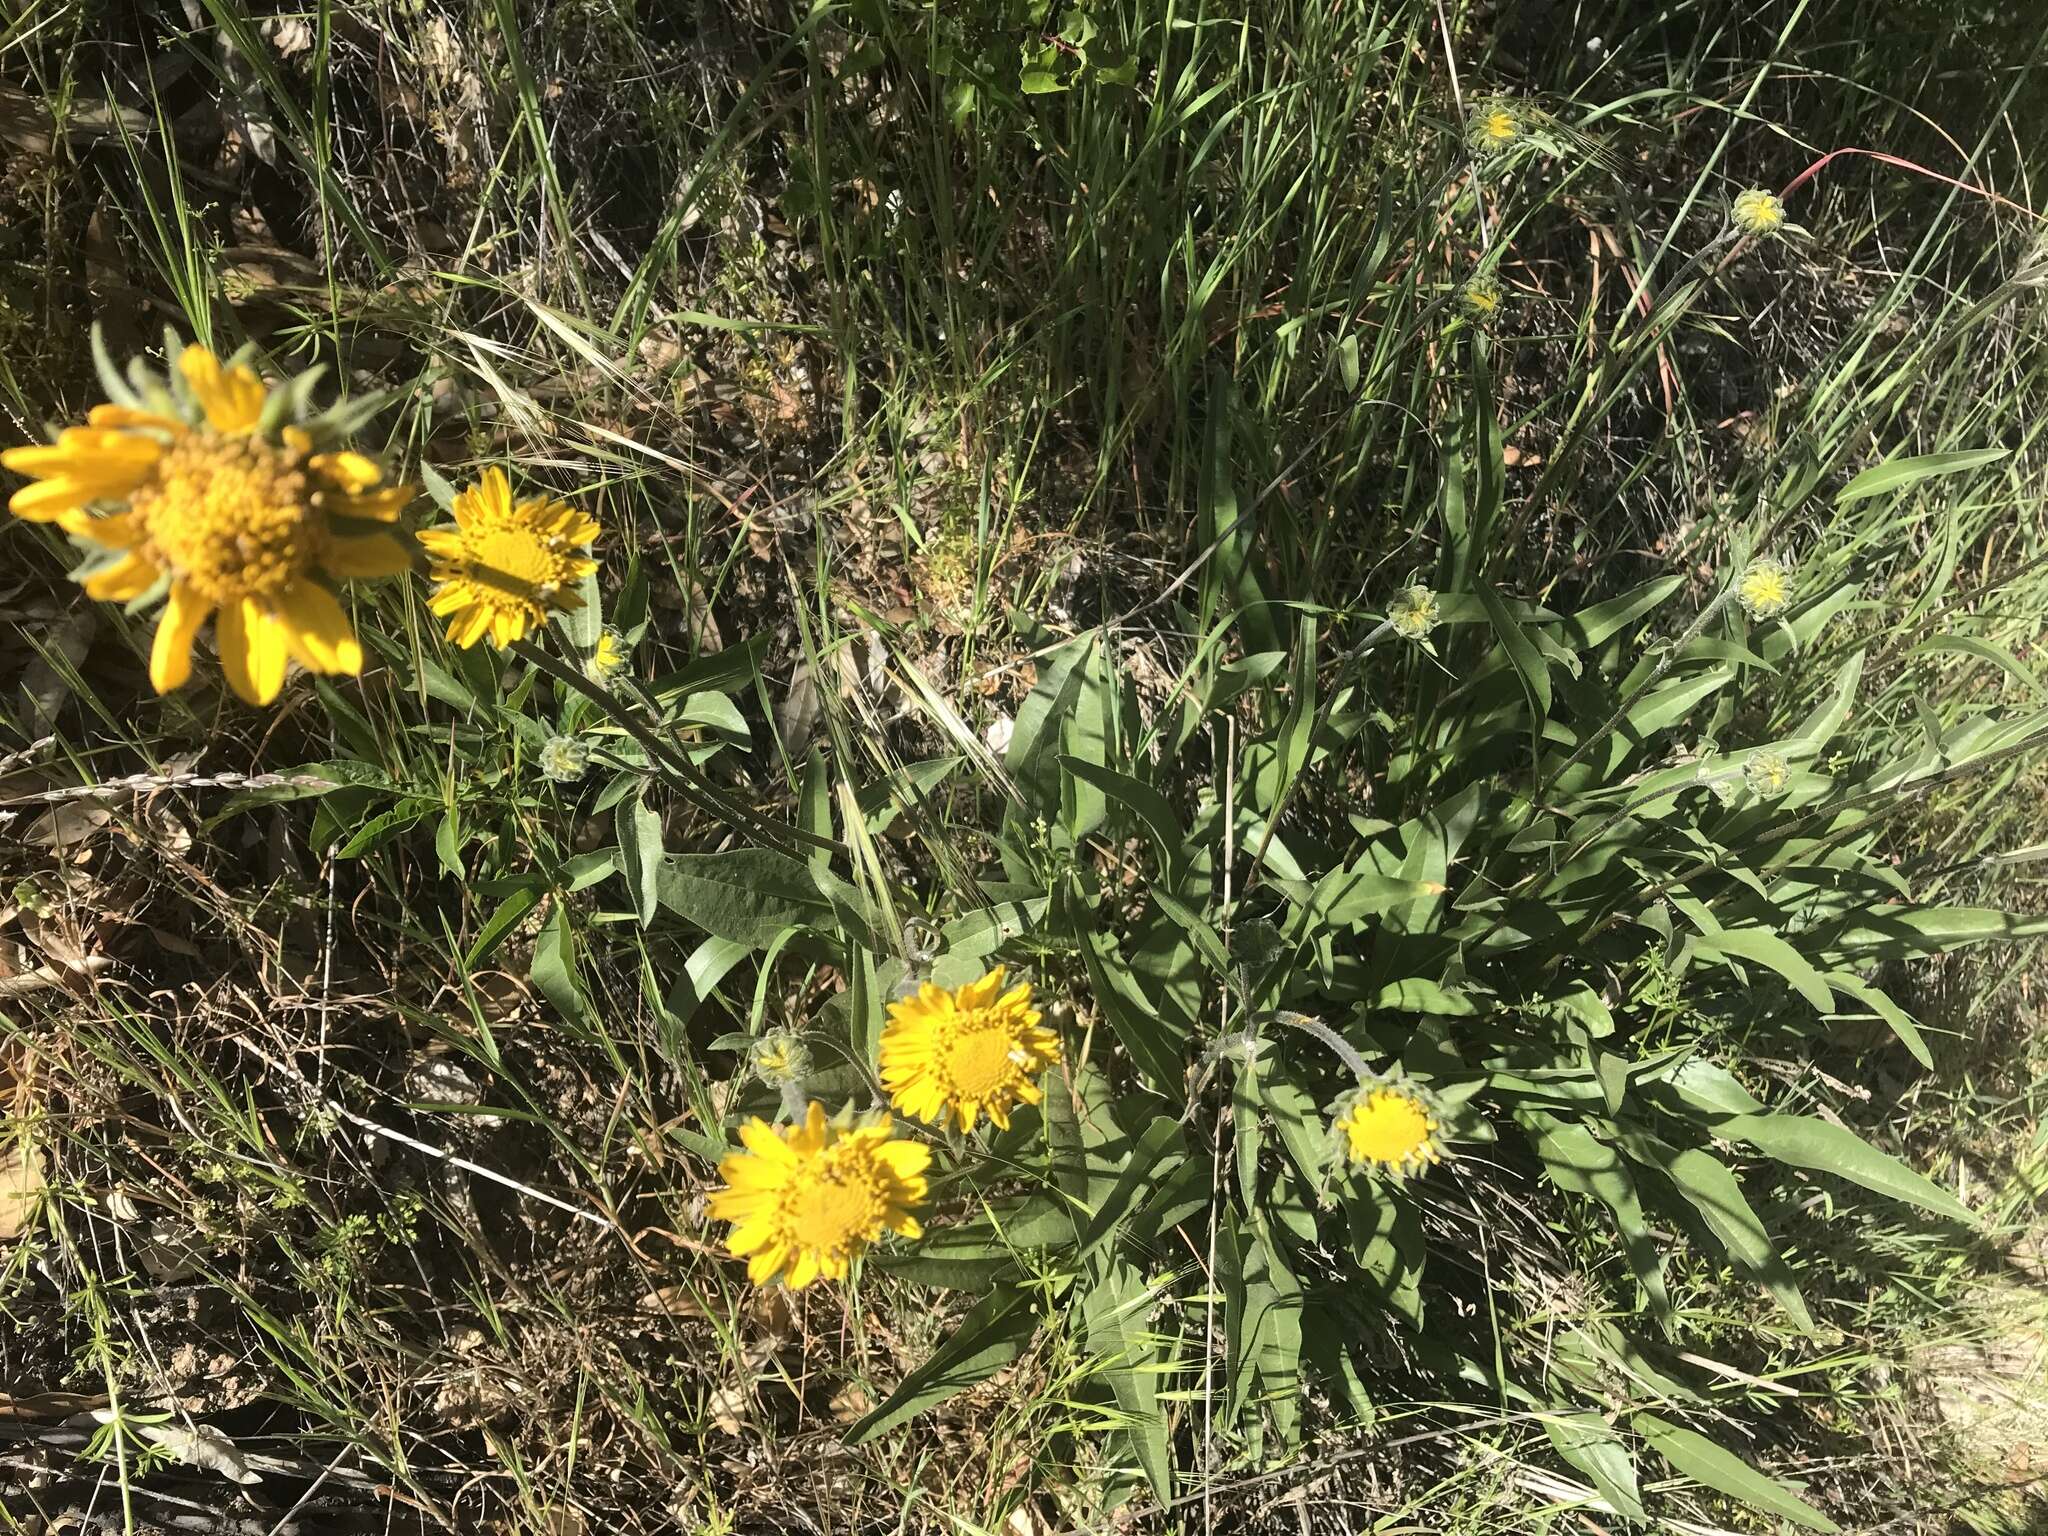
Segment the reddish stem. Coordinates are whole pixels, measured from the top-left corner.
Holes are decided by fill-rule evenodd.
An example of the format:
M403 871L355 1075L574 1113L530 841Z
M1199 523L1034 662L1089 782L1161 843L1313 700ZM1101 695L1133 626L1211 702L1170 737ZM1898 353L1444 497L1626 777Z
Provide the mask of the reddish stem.
M1825 154L1797 176L1784 189L1781 197L1787 199L1801 186L1835 158L1844 155L1861 155L1907 170L1985 198L2035 219L2040 217L2023 205L1987 189L1940 173L1910 160L1882 152L1856 147L1843 147Z

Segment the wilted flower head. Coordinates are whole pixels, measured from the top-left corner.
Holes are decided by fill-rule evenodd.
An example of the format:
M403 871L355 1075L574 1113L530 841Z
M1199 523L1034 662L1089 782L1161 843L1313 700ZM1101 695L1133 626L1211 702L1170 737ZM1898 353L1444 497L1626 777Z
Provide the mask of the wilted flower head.
M550 737L540 750L537 760L541 772L550 779L558 783L568 784L580 781L588 770L591 749L584 742L572 736L556 735Z
M1786 212L1780 197L1766 190L1754 188L1739 193L1733 200L1730 209L1730 221L1742 234L1754 237L1768 236L1777 233L1786 224Z
M1330 1127L1341 1157L1351 1165L1372 1174L1401 1179L1442 1159L1444 1151L1440 1135L1442 1117L1433 1099L1421 1086L1402 1077L1373 1074L1361 1080L1357 1088L1336 1101Z
M1771 557L1760 557L1751 561L1737 580L1736 600L1752 618L1769 619L1779 616L1789 608L1795 595L1791 571L1783 562Z
M1525 135L1527 128L1525 112L1517 102L1503 98L1493 98L1476 103L1467 127L1467 141L1470 148L1481 155L1497 154L1511 147Z
M1495 317L1502 304L1502 292L1498 283L1491 276L1481 275L1468 280L1459 291L1458 298L1460 307L1469 318L1483 323Z
M1760 799L1772 798L1783 793L1789 785L1791 773L1790 765L1782 755L1769 749L1758 749L1749 755L1743 766L1743 780L1750 793Z
M1388 607L1388 621L1395 633L1405 639L1418 641L1426 637L1440 622L1440 611L1437 597L1430 588L1419 584L1407 587L1397 594Z

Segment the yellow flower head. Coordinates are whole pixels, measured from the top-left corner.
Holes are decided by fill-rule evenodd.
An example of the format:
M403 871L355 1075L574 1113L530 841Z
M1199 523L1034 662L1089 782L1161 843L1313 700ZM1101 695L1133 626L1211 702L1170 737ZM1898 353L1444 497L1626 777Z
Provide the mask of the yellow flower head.
M25 520L51 522L111 554L81 579L90 597L128 602L163 588L168 596L155 633L149 674L156 690L167 693L190 679L192 643L200 626L217 614L216 637L224 674L240 697L264 705L277 696L291 660L316 673L360 673L363 651L329 580L384 576L407 569L411 555L394 534L363 525L391 524L416 492L409 485L384 486L382 471L364 455L321 445L319 435L340 435L329 421L292 422L306 396L305 380L270 392L246 365L223 366L210 350L195 344L181 350L176 380L161 380L136 367L133 387L107 366L102 379L118 402L92 408L86 426L64 429L55 444L12 448L0 454L0 464L36 482L13 493L9 509Z
M1761 557L1750 562L1737 581L1736 600L1752 618L1769 619L1777 617L1790 607L1795 595L1791 572L1783 563L1771 557Z
M999 968L953 991L925 982L914 996L890 1004L880 1047L881 1078L893 1105L903 1113L928 1123L949 1119L965 1132L984 1114L999 1128L1008 1128L1011 1109L1019 1103L1036 1104L1044 1097L1034 1078L1062 1057L1058 1036L1041 1025L1042 1014L1031 1006L1031 988L1023 982L1004 991L1005 969Z
M588 771L592 751L587 743L574 736L557 734L549 737L543 744L536 757L537 764L544 776L557 783L572 784L582 781Z
M890 1230L914 1239L922 1233L913 1211L927 1199L928 1147L896 1138L889 1118L851 1129L828 1121L822 1104L810 1102L804 1123L779 1131L757 1117L740 1129L745 1151L728 1156L719 1167L725 1186L710 1195L709 1210L714 1219L734 1223L727 1245L735 1256L748 1258L749 1279L760 1284L780 1275L790 1289L800 1289L819 1278L844 1279L851 1259Z
M601 532L596 521L570 505L541 496L514 503L506 473L494 467L454 498L454 524L421 533L420 541L432 560L430 574L437 585L429 604L432 612L448 619L447 638L465 649L487 637L500 649L546 621L551 612L577 610L583 605L575 585L596 569L596 562L582 553Z
M758 1079L767 1086L776 1087L799 1082L810 1072L809 1052L800 1038L786 1030L777 1030L754 1040L749 1053L751 1066Z
M1490 277L1480 276L1469 280L1458 290L1459 305L1468 317L1482 323L1493 319L1501 308L1502 293L1498 283Z
M1767 236L1777 232L1786 224L1786 211L1780 198L1768 191L1760 189L1747 189L1733 199L1730 209L1730 220L1740 232L1749 236Z
M1468 145L1476 152L1483 155L1497 154L1509 148L1524 136L1526 129L1524 114L1515 102L1496 99L1477 103L1469 122L1467 132Z
M1444 1152L1439 1135L1441 1119L1430 1099L1417 1085L1402 1079L1373 1077L1361 1082L1358 1088L1337 1102L1331 1126L1344 1156L1351 1165L1398 1180L1442 1159Z

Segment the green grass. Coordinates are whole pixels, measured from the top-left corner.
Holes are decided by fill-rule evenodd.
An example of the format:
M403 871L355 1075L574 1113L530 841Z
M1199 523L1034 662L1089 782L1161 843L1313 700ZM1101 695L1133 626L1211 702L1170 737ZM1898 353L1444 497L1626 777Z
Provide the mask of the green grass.
M19 442L93 402L86 327L98 319L117 353L156 346L164 324L395 397L372 446L456 483L503 459L603 518L607 613L646 618L632 676L692 723L689 752L721 793L755 815L853 840L848 878L900 921L984 906L1007 792L999 742L1061 640L1103 625L1150 731L1243 654L1286 651L1241 717L1340 686L1392 590L1433 574L1489 426L1510 446L1493 579L1563 612L1669 573L1691 585L1752 547L1795 557L1803 589L1855 588L1819 646L1678 747L1703 752L1782 734L1866 651L1847 758L1877 763L1975 717L2039 707L2043 381L2039 29L1942 5L1608 6L1547 28L1413 4L1089 7L1094 34L999 3L681 12L620 4L327 6L274 16L211 0L197 19L40 5L0 19L10 152L0 196L0 393ZM164 1518L162 1495L225 1503L219 1473L152 1464L142 1414L213 1425L265 1465L258 1510L356 1527L1063 1531L1101 1528L1584 1530L1586 1489L1531 1422L1390 1342L1367 1434L1354 1407L1312 1396L1298 1451L1201 1431L1214 1383L1170 1394L1182 1502L1150 1513L1106 1360L1079 1328L1048 1327L1003 1375L897 1433L850 1449L841 1435L947 1335L965 1302L872 1270L859 1289L783 1300L749 1289L700 1205L730 1112L771 1103L719 1038L813 1022L844 978L802 946L733 962L678 923L640 925L615 877L579 889L579 858L619 840L605 775L559 787L533 770L541 742L593 712L529 702L517 663L447 648L412 584L356 589L370 672L292 686L276 712L244 710L213 682L158 701L144 677L149 622L75 596L61 540L16 523L1 538L0 698L0 959L65 983L0 998L46 1197L4 1258L4 1391L90 1397L120 1429L36 1496ZM2027 955L1917 972L1935 1070L1853 1037L1757 1068L1793 1108L1844 1118L1977 1204L1987 1235L1973 1247L1840 1184L1782 1175L1758 1193L1827 1332L1818 1347L1674 1230L1667 1262L1705 1420L1855 1529L2027 1528L1929 1408L1916 1362L1983 1327L1974 1298L2040 1239L2041 1109ZM1501 1362L1613 1324L1630 1287L1604 1220L1479 1149L1433 1211L1432 1237L1461 1258L1431 1304L1477 1309ZM1886 844L1922 894L2038 912L2039 757L2020 756L1885 803ZM1724 241L1726 201L1849 149L1789 198L1803 239ZM1451 83L1523 104L1529 139L1474 168ZM2002 460L1842 504L1840 488L1883 458L1991 448ZM1206 1252L1180 1245L1156 1262L1191 1282L1161 1314L1200 1380ZM699 799L653 794L669 852L718 848L736 833ZM1766 1529L1719 1496L1658 1472L1655 1508L1706 1529ZM315 797L215 778L359 763L365 785ZM1504 292L1483 377L1457 293L1482 273ZM112 814L55 846L37 833L53 794ZM1061 26L1052 93L1022 93L1020 60ZM1313 780L1295 814L1340 823L1356 787ZM48 1405L14 1438L77 1451ZM1901 1435L1953 1452L1901 1471ZM1083 984L1071 1023L1110 1050Z

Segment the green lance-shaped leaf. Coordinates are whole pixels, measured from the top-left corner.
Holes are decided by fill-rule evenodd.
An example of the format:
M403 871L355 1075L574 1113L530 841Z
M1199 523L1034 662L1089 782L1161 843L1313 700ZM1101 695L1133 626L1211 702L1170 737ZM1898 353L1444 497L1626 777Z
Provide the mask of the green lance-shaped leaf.
M1834 996L1820 973L1798 950L1777 935L1761 929L1723 929L1713 933L1698 935L1690 941L1694 955L1700 959L1725 963L1732 957L1752 961L1777 972L1807 1001L1823 1014L1835 1011Z
M1673 1316L1656 1242L1643 1213L1632 1178L1619 1154L1582 1125L1535 1111L1522 1111L1516 1116L1532 1134L1535 1148L1548 1176L1563 1190L1595 1197L1613 1213L1630 1267L1659 1320L1668 1326Z
M621 867L638 921L644 926L653 920L659 901L659 881L664 854L662 821L659 814L648 806L642 792L620 803L615 818Z
M1597 1413L1586 1410L1544 1417L1544 1427L1554 1447L1566 1462L1588 1477L1616 1514L1635 1520L1647 1520L1647 1513L1642 1505L1636 1469L1626 1445Z
M1763 1474L1741 1458L1701 1434L1649 1413L1638 1413L1631 1424L1676 1469L1699 1482L1760 1511L1786 1519L1806 1529L1823 1532L1839 1532L1839 1525L1778 1481Z
M990 1293L970 1311L950 1338L922 1363L911 1371L885 1401L851 1427L845 1441L857 1446L904 1423L934 1405L995 1375L1022 1354L1037 1330L1038 1319L1024 1290L1006 1287Z
M661 861L655 881L659 903L706 932L759 949L788 929L829 916L831 908L807 865L769 850L746 848L719 853L678 855Z
M1732 1171L1709 1153L1700 1149L1677 1150L1638 1132L1623 1132L1623 1144L1634 1159L1663 1173L1698 1215L1705 1226L1735 1262L1762 1282L1801 1330L1811 1335L1814 1323L1786 1265L1744 1195Z
M1961 473L1997 462L2009 456L2010 449L1987 448L1890 459L1856 475L1836 496L1837 505L1903 489L1931 478Z
M1082 1314L1090 1347L1108 1358L1103 1372L1127 1422L1124 1428L1153 1494L1164 1505L1172 1498L1172 1462L1165 1418L1159 1407L1158 1385L1162 1359L1161 1340L1148 1326L1153 1297L1136 1268L1113 1253L1097 1266L1082 1296Z
M1765 1113L1740 1115L1717 1120L1712 1127L1717 1135L1746 1142L1765 1154L1791 1165L1832 1174L1884 1195L1916 1205L1953 1221L1972 1222L1971 1212L1952 1195L1890 1155L1871 1146L1847 1128L1812 1117Z

